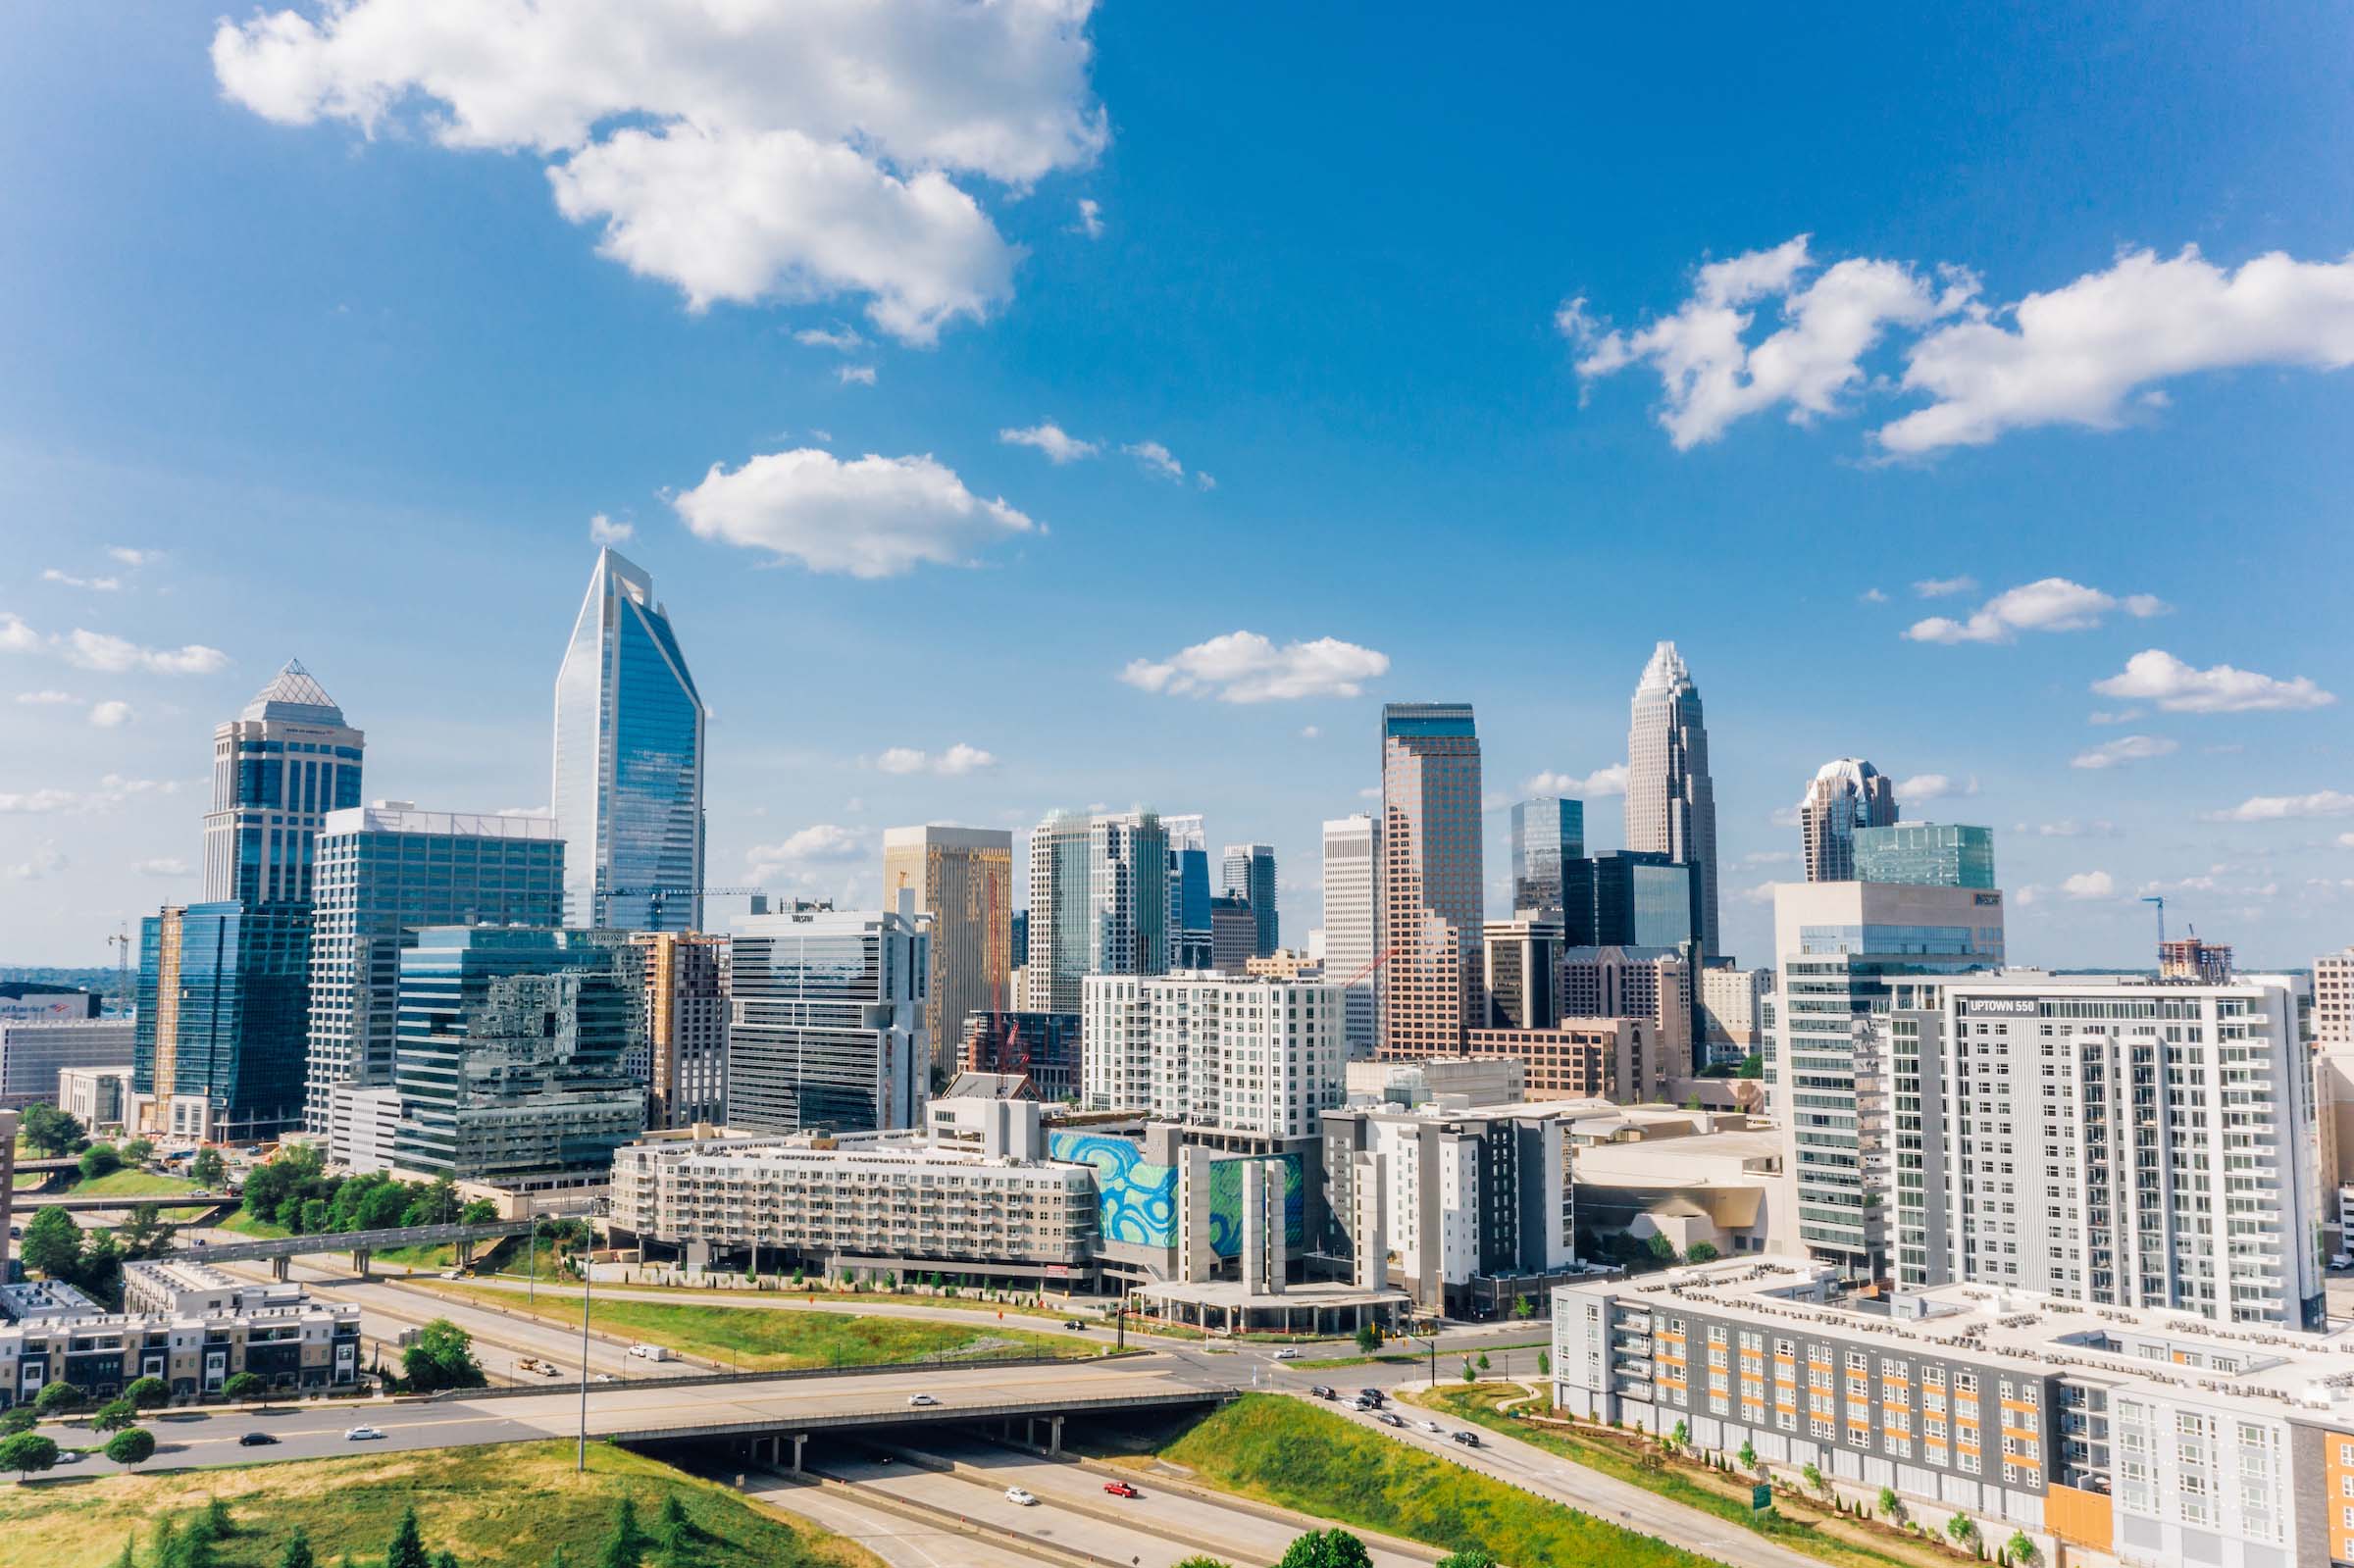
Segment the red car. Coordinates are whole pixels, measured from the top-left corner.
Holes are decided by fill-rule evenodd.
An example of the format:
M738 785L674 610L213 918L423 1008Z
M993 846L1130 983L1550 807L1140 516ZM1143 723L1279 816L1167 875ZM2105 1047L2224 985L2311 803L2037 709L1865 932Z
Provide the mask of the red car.
M1134 1499L1141 1496L1140 1491L1124 1481L1112 1481L1104 1484L1103 1490L1108 1493L1117 1496Z

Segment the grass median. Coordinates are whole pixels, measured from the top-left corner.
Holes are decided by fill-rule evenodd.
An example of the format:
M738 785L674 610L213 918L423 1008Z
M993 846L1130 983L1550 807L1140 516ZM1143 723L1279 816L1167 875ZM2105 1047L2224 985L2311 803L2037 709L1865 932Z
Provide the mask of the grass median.
M807 1522L752 1506L721 1488L636 1453L606 1445L592 1446L587 1475L574 1473L574 1445L562 1441L111 1478L82 1485L0 1488L0 1568L106 1568L135 1537L140 1564L151 1560L151 1532L167 1518L184 1529L215 1496L230 1509L232 1531L209 1559L221 1568L260 1568L278 1562L296 1526L306 1533L318 1562L382 1563L404 1508L415 1505L429 1551L451 1550L465 1568L543 1568L557 1550L583 1568L596 1563L622 1497L631 1498L641 1526L652 1530L667 1496L677 1496L688 1512L695 1568L880 1568L881 1558Z
M1200 1422L1158 1451L1159 1459L1184 1467L1203 1483L1279 1506L1455 1551L1480 1547L1511 1563L1610 1564L1612 1568L1705 1568L1712 1560L1559 1503L1550 1502L1286 1395L1247 1394Z
M692 1304L599 1297L591 1299L590 1327L605 1335L668 1346L681 1352L747 1370L771 1371L833 1366L850 1367L933 1360L978 1359L996 1355L1050 1355L1076 1359L1095 1355L1096 1347L1066 1337L1042 1335L991 1322L962 1323L751 1305ZM542 1288L535 1299L510 1290L436 1283L429 1290L479 1306L500 1308L576 1328L580 1321L580 1292Z

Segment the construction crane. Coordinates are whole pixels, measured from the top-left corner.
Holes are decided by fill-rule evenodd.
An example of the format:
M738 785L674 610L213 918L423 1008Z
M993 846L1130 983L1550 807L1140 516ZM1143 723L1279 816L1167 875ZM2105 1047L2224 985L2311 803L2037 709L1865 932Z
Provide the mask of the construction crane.
M2159 895L2144 895L2140 901L2151 903L2156 906L2156 911L2159 945L2162 955L2167 939L2165 914L2165 899Z
M117 1006L119 1011L128 1012L131 1009L131 997L128 988L128 962L132 940L128 935L127 923L106 940L117 949L118 986L117 992Z
M757 886L707 886L677 885L646 887L611 887L602 889L597 895L597 924L601 927L610 926L610 903L614 898L644 897L648 902L649 930L659 932L667 929L664 918L667 900L671 897L692 898L734 895L759 895L768 889Z

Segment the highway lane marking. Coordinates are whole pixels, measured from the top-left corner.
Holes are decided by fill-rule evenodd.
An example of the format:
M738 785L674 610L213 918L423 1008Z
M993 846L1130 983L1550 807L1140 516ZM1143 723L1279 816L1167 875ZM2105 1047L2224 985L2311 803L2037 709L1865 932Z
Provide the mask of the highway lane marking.
M430 1427L456 1425L477 1425L488 1421L501 1421L507 1418L485 1414L425 1420L404 1420L385 1418L392 1423L382 1428L390 1437ZM338 1435L349 1429L340 1425L327 1428L267 1429L255 1428L248 1430L267 1430L281 1441L291 1438ZM204 1437L185 1440L179 1446L195 1446L227 1442L237 1443L237 1437ZM174 1440L170 1433L161 1433L158 1440L159 1446ZM230 1417L214 1417L207 1420L228 1421Z

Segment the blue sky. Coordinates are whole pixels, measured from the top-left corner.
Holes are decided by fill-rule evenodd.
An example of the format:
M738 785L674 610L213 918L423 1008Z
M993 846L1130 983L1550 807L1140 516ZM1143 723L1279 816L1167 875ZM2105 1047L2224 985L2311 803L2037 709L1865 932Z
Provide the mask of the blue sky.
M2147 890L2252 961L2294 964L2354 937L2353 635L2339 608L2354 556L2354 178L2347 23L2334 7L1975 7L1569 20L1552 8L1443 25L1427 8L822 5L715 40L686 5L463 6L366 0L339 18L134 4L27 13L0 67L0 962L104 962L115 923L194 893L210 732L288 656L303 658L370 736L369 793L465 810L544 804L551 683L603 517L656 580L714 711L710 875L874 896L882 826L930 819L1021 827L1055 805L1149 803L1279 847L1292 941L1316 919L1316 824L1363 805L1382 698L1473 700L1499 806L1543 774L1587 780L1622 760L1627 697L1655 638L1680 643L1712 718L1729 943L1766 960L1765 884L1796 872L1788 809L1822 760L1859 753L1914 786L1907 816L1993 824L2017 956L2059 965L2147 961ZM1592 838L1618 841L1618 799L1593 793Z

